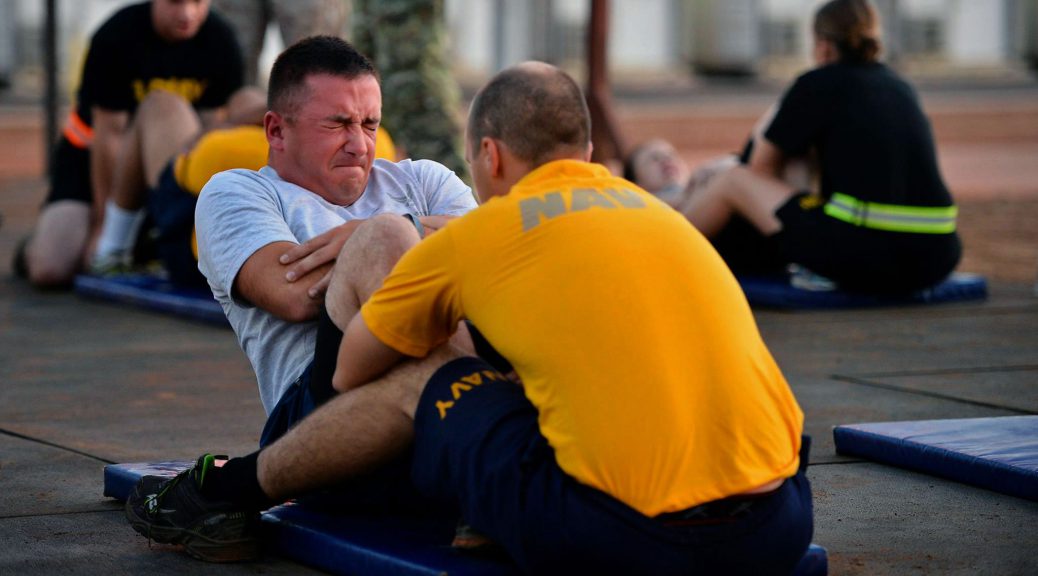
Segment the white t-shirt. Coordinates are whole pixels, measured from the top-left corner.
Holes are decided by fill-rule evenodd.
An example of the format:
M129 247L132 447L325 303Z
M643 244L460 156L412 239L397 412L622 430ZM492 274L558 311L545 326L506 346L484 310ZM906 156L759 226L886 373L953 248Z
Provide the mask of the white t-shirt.
M277 241L302 243L350 220L370 218L381 213L460 216L477 206L471 191L452 171L437 163L428 160L392 162L375 160L364 194L352 205L345 207L330 203L314 193L281 179L274 169L268 166L256 171L237 169L216 174L201 190L195 213L200 268L225 313L256 374L262 402L268 415L289 386L300 376L312 359L315 347L317 321L292 323L280 319L264 310L232 297L233 282L246 260L262 247Z

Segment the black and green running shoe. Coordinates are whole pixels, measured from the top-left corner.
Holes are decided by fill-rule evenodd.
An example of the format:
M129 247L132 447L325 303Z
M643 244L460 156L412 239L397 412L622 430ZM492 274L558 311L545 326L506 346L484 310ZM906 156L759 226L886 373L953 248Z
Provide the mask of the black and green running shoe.
M156 542L182 545L187 553L196 558L212 562L231 562L255 559L260 555L259 540L259 511L243 509L232 503L212 500L202 494L201 487L215 466L216 457L207 454L200 457L194 466L171 479L155 476L144 476L138 483L126 502L125 513L132 527L139 533Z

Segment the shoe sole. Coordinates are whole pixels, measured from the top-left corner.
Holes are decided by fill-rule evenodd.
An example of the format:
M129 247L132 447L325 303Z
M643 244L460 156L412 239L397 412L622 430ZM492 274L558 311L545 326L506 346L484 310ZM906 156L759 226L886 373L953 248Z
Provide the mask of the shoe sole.
M245 538L229 540L218 540L203 534L191 528L162 527L154 525L146 519L138 516L128 500L124 508L126 517L135 531L150 540L164 544L181 545L190 556L203 561L218 563L238 562L258 559L261 554L258 538ZM241 523L247 522L242 518Z

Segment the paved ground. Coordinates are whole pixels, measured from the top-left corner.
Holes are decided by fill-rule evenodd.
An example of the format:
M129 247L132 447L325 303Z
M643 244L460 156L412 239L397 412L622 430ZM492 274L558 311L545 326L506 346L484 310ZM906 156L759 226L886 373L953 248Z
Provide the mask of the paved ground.
M830 427L849 422L1038 414L1038 299L1031 295L1038 267L1038 225L1038 86L1007 90L943 90L923 94L938 134L944 171L961 200L966 257L960 269L986 273L992 281L991 297L986 303L860 311L804 313L757 312L761 329L806 412L808 432L815 438L811 478L816 506L816 542L828 548L832 574L1038 574L1038 503L834 454ZM82 300L69 293L41 293L10 277L7 268L15 243L29 228L45 188L39 177L40 141L37 109L0 110L0 238L0 573L138 574L307 573L308 569L273 557L259 564L214 567L197 563L171 549L149 545L126 525L118 505L101 497L102 465L108 462L193 458L202 450L244 453L256 444L263 417L251 371L228 330ZM772 95L766 90L715 89L663 101L634 98L622 101L619 112L631 140L662 132L676 141L692 161L734 148Z

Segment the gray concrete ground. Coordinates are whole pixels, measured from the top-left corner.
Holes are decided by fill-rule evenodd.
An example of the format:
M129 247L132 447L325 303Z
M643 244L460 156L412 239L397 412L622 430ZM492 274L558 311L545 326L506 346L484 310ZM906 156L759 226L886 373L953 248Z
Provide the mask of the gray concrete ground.
M255 447L263 418L252 374L229 330L160 315L81 300L71 293L40 293L11 277L7 268L17 240L29 230L45 187L38 177L39 158L26 149L39 128L0 113L0 140L36 163L0 166L0 211L6 218L0 230L0 574L171 574L308 573L309 569L275 557L247 565L215 566L201 564L168 547L149 545L128 527L118 504L101 496L102 466L110 462L195 458L202 450L241 454ZM994 274L988 302L924 307L825 312L757 312L761 329L806 413L806 425L815 442L810 472L816 505L816 543L828 548L832 574L1038 574L1038 503L834 454L831 427L852 422L1038 414L1038 300L1032 296L1033 268L1004 275ZM1006 229L1033 229L1035 220L1019 206L1034 206L1038 191L1033 180L992 200L1009 203ZM1038 143L1038 131L1014 147L999 139L1006 158ZM623 111L626 119L644 119L651 114L633 105ZM759 103L756 99L733 122L751 121ZM675 117L702 117L701 111L676 109ZM691 157L713 150L685 147Z

